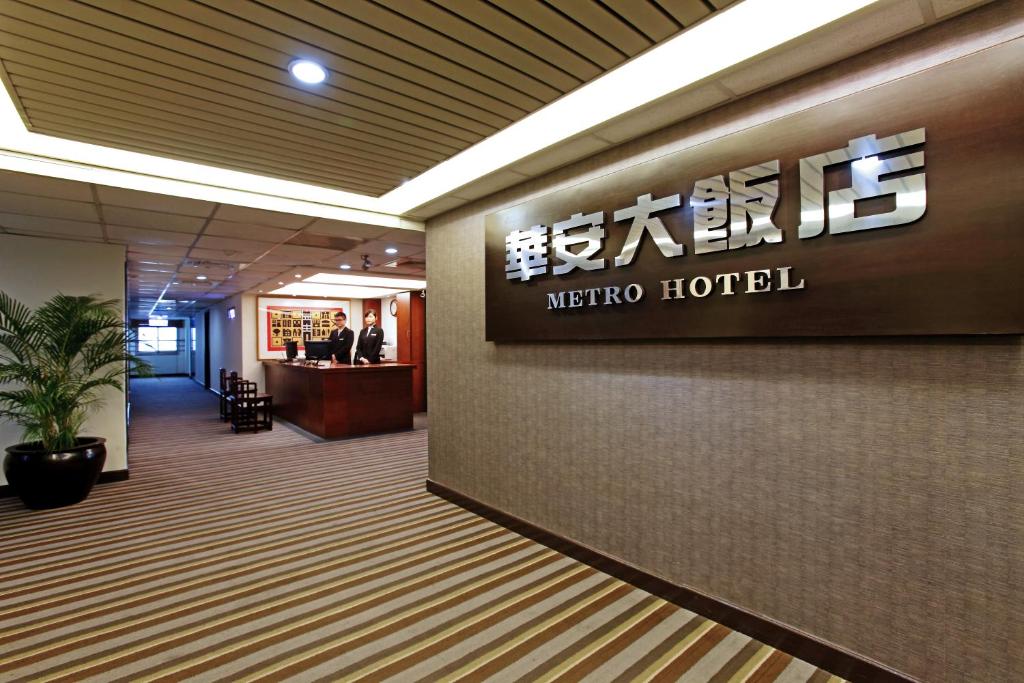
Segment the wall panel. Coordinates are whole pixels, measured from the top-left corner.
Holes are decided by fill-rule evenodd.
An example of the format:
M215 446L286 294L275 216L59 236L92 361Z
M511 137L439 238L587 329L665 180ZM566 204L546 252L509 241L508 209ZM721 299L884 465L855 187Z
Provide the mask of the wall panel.
M430 477L438 483L671 580L769 617L927 681L1024 679L1024 594L1019 587L1024 550L1024 348L1020 337L686 341L677 342L496 344L484 342L484 217L494 211L742 128L768 113L780 116L1021 36L1023 20L1020 3L995 4L583 161L431 220L427 231L431 304L429 312Z

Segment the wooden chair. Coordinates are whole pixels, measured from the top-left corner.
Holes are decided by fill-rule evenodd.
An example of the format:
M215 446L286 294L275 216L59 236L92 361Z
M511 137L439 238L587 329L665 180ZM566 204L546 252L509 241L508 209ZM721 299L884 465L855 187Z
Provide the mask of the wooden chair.
M239 380L237 372L228 373L225 368L220 368L219 372L220 374L220 420L226 422L230 420L231 411L229 399L234 391L234 386Z
M234 433L245 431L257 432L261 429L272 430L273 426L272 416L273 406L272 396L264 393L258 393L256 383L239 378L234 382L234 390L229 399L231 428Z

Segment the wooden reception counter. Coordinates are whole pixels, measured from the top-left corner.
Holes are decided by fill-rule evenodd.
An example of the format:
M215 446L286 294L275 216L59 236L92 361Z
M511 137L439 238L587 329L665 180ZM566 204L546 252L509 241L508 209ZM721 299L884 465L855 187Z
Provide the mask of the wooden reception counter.
M321 437L336 438L413 429L412 364L386 363L358 366L321 363L322 368L265 360L266 391L273 395L275 415Z

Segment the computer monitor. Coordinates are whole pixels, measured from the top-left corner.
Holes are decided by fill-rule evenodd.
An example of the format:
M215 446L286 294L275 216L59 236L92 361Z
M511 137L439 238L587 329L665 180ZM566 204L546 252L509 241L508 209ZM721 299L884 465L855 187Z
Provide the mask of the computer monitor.
M298 354L298 342L294 340L289 340L285 342L285 347L286 359L290 361L295 359Z
M331 360L332 342L328 340L307 340L305 343L305 358L311 360Z

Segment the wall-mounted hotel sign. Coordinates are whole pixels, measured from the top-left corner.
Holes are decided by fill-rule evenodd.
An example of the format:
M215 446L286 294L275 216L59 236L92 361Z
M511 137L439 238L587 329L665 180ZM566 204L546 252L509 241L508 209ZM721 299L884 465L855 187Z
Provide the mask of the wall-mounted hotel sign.
M695 337L1024 333L1024 133L1024 101L1019 92L1024 57L1019 46L1011 44L681 151L490 215L486 218L486 338L493 341Z

